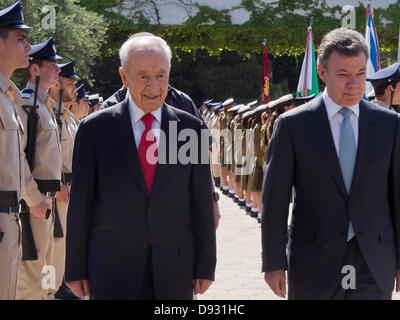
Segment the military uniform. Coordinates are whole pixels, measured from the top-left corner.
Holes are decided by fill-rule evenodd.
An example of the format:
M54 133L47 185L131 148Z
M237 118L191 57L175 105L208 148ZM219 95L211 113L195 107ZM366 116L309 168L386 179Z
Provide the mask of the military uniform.
M16 298L17 283L19 268L22 256L21 237L21 226L19 216L19 209L18 204L23 194L25 181L28 172L25 166L23 143L25 132L17 107L18 102L21 100L21 94L18 88L8 79L0 73L0 233L0 300L12 300ZM33 29L25 25L22 13L22 5L19 1L14 4L0 11L0 28L19 29L27 31L31 31ZM7 61L0 62L7 64Z
M35 206L46 200L52 208L50 217L45 222L30 214L24 217L30 225L37 257L27 256L25 251L21 264L18 282L17 299L47 299L47 288L42 288L43 266L51 265L53 252L54 237L53 237L55 217L54 211L55 205L55 195L60 189L62 162L60 137L58 125L53 110L56 106L55 101L39 87L37 94L37 107L38 120L36 141L34 143L36 151L33 160L33 168L29 169L32 179L25 183L25 188L23 199L29 207ZM33 46L29 56L37 59L53 61L62 58L56 55L53 37L44 43ZM24 127L28 127L28 114L25 110L25 105L34 106L35 84L28 82L27 87L22 92L23 101L18 106ZM28 142L25 134L24 145L24 150ZM29 161L25 160L27 165Z
M400 80L400 63L398 62L388 67L383 69L382 69L370 76L367 80L371 82L374 88L376 98L372 102L379 106L399 112L399 93L398 88ZM386 96L386 91L389 86L391 86L390 96ZM394 100L398 100L397 101L396 105L394 105ZM386 100L387 102L383 101Z
M75 138L79 124L79 120L73 113L69 111L66 105L61 107L61 114L59 118L61 122L61 145L62 163L61 184L69 188L71 186L72 178L72 161ZM50 300L55 298L55 294L62 284L65 268L65 253L66 227L68 204L61 200L56 199L56 208L60 223L60 229L54 231L54 248L51 263L56 269L56 282L55 289L50 289L46 299ZM65 64L60 73L61 75L66 78L76 79L74 64ZM54 113L58 115L58 109L53 109ZM89 97L85 91L82 97Z
M20 92L14 84L3 77L0 72L0 222L1 230L4 234L0 244L0 300L10 300L15 299L18 273L20 263L22 255L22 249L20 243L20 231L21 227L19 219L18 207L18 203L24 191L25 159L23 144L24 129L18 112L15 103L16 101L20 100Z
M253 129L254 139L254 153L255 157L253 163L252 169L252 173L250 179L250 191L257 192L261 191L262 187L263 169L263 156L261 148L261 123L256 123Z

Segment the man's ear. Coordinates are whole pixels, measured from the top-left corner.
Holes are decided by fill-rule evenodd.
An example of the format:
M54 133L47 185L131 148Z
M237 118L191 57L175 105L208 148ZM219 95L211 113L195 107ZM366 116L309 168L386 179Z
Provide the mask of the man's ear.
M125 88L129 88L128 87L126 79L126 75L123 69L122 68L121 66L119 69L119 71L121 78L123 84Z
M326 82L326 71L322 65L323 64L318 64L317 67L317 71L320 78L325 84Z
M34 63L35 64L32 64L29 66L31 75L34 77L37 75L40 75L40 68L38 64Z

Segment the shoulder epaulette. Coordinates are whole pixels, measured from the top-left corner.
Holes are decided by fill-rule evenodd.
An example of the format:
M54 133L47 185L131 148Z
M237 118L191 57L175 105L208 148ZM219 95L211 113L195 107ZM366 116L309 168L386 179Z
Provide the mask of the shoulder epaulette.
M23 99L30 99L32 96L34 92L34 90L26 88L23 91L22 89L21 95Z

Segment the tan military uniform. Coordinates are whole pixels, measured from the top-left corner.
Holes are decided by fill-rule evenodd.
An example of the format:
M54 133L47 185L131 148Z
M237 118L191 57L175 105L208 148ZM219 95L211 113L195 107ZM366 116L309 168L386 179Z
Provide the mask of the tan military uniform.
M213 138L211 157L211 165L213 176L216 178L220 177L220 170L221 166L220 159L220 149L219 147L220 137L219 120L217 115L215 115L213 119L210 123L209 127L211 131Z
M34 169L30 176L40 180L60 180L62 163L61 150L58 127L53 110L55 103L45 92L39 89L37 102L38 106L37 111L39 115L35 158L34 161ZM47 288L42 286L42 278L47 274L42 274L43 267L49 264L49 260L52 255L53 243L54 211L49 219L44 222L30 214L30 222L35 245L37 250L38 260L22 261L18 280L17 299L42 299L47 297ZM54 198L41 193L36 182L32 180L25 183L25 191L23 197L29 207L39 205L44 199L53 207ZM24 125L26 128L28 118L27 113L22 109L22 104L33 105L33 93L32 97L19 104L19 111ZM33 83L28 83L27 88L34 89ZM27 142L25 134L24 145L24 150ZM27 167L27 161L25 161Z
M256 123L253 130L254 134L254 152L255 156L252 168L252 173L250 179L250 190L256 192L261 191L262 187L263 169L262 170L263 162L263 156L261 148L261 123Z
M62 114L61 118L62 122L61 147L62 155L62 184L69 187L71 182L70 178L72 174L72 160L75 137L78 129L77 123L79 120L69 111L63 107L62 110ZM48 293L47 299L51 300L55 298L54 295L58 290L62 283L65 269L65 255L66 225L68 205L64 201L56 200L56 206L62 229L63 237L54 237L53 251L53 255L49 257L50 264L55 267L56 273L56 289L50 289Z
M261 146L263 169L263 175L265 175L266 171L266 164L268 148L269 141L267 139L267 134L268 122L261 126Z
M241 115L236 115L233 120L234 125L233 128L233 134L236 136L233 138L234 144L234 156L233 154L234 160L234 164L235 182L240 182L241 180L242 157L241 147L242 143L241 140L242 134L242 130Z
M20 200L24 190L25 162L25 155L23 151L23 140L24 130L16 105L21 98L21 94L17 87L0 73L0 193L6 191L16 191L17 196L16 203ZM19 216L17 212L0 212L0 227L4 235L0 245L0 300L12 300L16 298L16 294L18 273L22 255L22 251L20 239L21 235ZM0 207L4 208L5 204L0 203ZM15 202L13 205L18 206Z
M221 167L227 167L228 159L227 160L227 155L228 139L227 130L228 126L227 117L227 112L223 111L220 115L219 120L219 126L221 131L220 140L220 151Z
M243 128L242 133L241 139L242 147L242 154L244 161L243 165L242 166L244 171L242 171L241 180L241 184L242 190L249 190L249 173L247 169L249 167L249 163L251 160L248 156L247 152L249 141L246 140L251 139L252 135L246 135L246 130L250 130L247 124L246 127Z

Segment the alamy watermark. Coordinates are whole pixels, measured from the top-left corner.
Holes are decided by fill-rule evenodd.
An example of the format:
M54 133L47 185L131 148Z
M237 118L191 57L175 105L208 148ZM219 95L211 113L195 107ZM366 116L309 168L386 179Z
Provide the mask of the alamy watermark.
M160 129L153 129L146 134L145 140L151 143L146 152L146 159L149 164L179 164L183 165L192 164L215 164L232 165L232 171L238 175L247 175L251 173L254 168L255 159L254 134L252 130L248 129L237 129L233 130L227 129L222 130L212 129L201 129L200 132L190 128L186 128L178 131L177 121L169 121L168 134Z
M42 28L46 30L51 29L53 30L56 29L56 11L54 6L52 5L45 5L41 10L42 14L46 14L45 15L41 20L41 24Z

